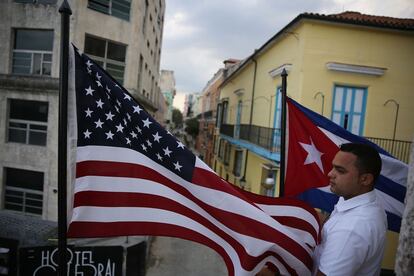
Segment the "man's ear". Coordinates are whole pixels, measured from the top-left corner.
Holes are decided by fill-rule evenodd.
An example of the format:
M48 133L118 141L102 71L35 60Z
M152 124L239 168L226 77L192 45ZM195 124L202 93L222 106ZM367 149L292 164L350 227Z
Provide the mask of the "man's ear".
M370 173L365 173L360 175L360 183L364 186L369 186L373 185L374 180L374 176Z

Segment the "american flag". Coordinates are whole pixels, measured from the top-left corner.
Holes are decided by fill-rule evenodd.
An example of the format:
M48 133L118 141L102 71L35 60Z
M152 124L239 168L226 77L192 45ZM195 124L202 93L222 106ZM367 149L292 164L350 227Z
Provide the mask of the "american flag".
M73 185L73 209L67 237L102 237L136 235L157 235L177 237L197 242L212 248L223 257L230 275L254 275L266 264L277 269L284 275L310 275L312 268L312 253L319 237L319 224L315 211L304 203L296 200L271 198L255 195L237 188L219 177L181 142L156 122L131 95L97 64L73 47L71 48L70 75L72 82L69 98L69 120L77 132L76 163L76 175Z

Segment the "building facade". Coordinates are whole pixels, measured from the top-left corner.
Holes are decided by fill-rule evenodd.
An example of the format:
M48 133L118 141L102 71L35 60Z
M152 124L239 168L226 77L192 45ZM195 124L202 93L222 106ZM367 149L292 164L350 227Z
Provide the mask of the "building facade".
M174 71L168 70L161 70L160 79L160 86L161 92L163 95L165 99L166 105L166 111L164 114L164 122L168 129L169 128L170 128L172 124L172 117L173 103L176 92L175 84L176 84L175 80Z
M60 15L58 11L63 0L6 0L0 2L0 89L0 207L4 211L30 216L49 221L57 221L57 162L58 140L58 101L60 46ZM161 95L158 83L165 7L165 1L134 0L130 1L114 0L103 1L91 0L69 0L72 11L70 22L70 41L81 51L87 54L104 68L122 85L154 116L157 110Z
M280 101L281 73L284 68L288 73L287 95L307 107L323 115L357 135L364 136L380 145L402 161L408 162L409 149L413 138L414 128L411 111L414 107L414 97L410 90L414 83L410 69L414 61L414 20L365 15L357 12L345 12L335 15L301 14L293 20L250 56L242 62L238 68L226 78L221 86L220 104L218 125L219 133L219 140L215 149L216 172L224 178L235 184L256 193L272 196L278 196L280 131L281 115ZM383 268L392 269L397 241L397 234L389 232L386 253L383 264Z
M224 61L224 68L220 68L209 81L208 81L201 94L201 112L198 116L199 122L199 134L196 139L196 143L195 148L208 166L213 167L213 152L215 141L215 127L217 115L217 106L220 95L220 90L219 88L230 69L240 61L235 59L228 59Z

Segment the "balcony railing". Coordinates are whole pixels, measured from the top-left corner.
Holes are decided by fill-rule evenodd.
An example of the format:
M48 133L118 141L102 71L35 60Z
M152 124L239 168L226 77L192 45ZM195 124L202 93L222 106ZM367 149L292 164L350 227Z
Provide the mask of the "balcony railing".
M234 125L226 124L221 124L220 129L220 134L222 134L230 137L234 137Z
M244 140L259 146L273 152L280 152L280 129L276 128L269 128L260 126L244 124L238 125L221 124L220 133L221 134L238 139ZM413 142L408 141L396 140L371 137L364 137L373 142L385 150L398 159L406 163L409 163L410 150Z
M272 152L276 152L280 151L280 129L274 128L270 128L253 125L241 124L240 127L240 134L239 138L250 142L266 149Z
M408 141L396 140L380 138L368 137L364 137L366 138L379 146L398 159L406 163L410 162L409 161L410 151L412 143L412 142Z

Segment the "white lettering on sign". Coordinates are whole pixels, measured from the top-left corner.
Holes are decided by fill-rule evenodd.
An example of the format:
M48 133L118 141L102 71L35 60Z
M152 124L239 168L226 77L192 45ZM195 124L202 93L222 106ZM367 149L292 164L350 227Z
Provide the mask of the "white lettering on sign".
M84 276L88 275L101 276L115 276L116 263L111 261L108 257L106 263L98 263L93 260L93 251L78 251L72 252L72 250L68 248L70 258L69 259L67 269L67 274L70 275L70 271L73 269L75 276ZM58 265L56 261L57 255L57 248L51 252L48 250L42 250L41 253L40 265L33 271L33 276L40 276L48 271L49 272L57 272Z

